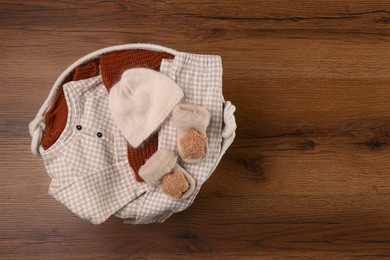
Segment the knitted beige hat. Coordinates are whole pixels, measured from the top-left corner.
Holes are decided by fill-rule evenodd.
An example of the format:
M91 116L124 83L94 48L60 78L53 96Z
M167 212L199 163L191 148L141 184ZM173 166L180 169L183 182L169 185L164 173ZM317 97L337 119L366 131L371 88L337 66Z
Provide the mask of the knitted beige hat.
M180 87L171 79L167 76L161 73L150 69L140 68L126 70L117 84L113 86L109 94L109 106L113 119L120 130L127 140L133 147L137 147L155 131L159 127L172 111L175 106L180 102L184 95Z

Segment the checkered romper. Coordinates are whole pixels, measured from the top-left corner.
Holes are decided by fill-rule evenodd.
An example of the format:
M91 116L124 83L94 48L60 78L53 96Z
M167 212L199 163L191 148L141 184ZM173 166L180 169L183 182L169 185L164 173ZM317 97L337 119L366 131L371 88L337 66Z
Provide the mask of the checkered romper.
M164 193L157 187L151 187L146 194L131 203L116 213L117 216L126 219L126 223L139 224L143 224L155 222L163 222L172 214L183 210L191 205L200 189L202 184L208 179L215 167L221 154L222 135L223 113L222 76L222 66L220 56L214 55L202 55L178 52L173 60L164 59L161 64L160 72L168 76L176 82L183 90L185 97L182 102L188 104L204 106L211 114L211 121L206 133L209 138L209 153L203 162L198 164L189 164L185 163L179 159L178 162L196 180L196 188L194 193L188 199L182 200L174 200ZM171 116L164 123L159 131L158 149L166 149L177 152L176 129L173 125Z

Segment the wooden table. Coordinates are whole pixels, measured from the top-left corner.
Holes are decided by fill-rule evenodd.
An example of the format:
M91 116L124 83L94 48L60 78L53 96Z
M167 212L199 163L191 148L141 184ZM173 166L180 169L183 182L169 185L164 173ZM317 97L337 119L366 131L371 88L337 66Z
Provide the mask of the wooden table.
M211 258L256 258L260 257L333 258L364 257L368 259L390 256L390 1L290 1L286 0L246 1L124 1L29 1L3 0L0 4L0 65L1 105L0 146L1 152L0 211L0 258L26 259L117 258L180 258L184 257ZM121 219L113 218L98 227L78 218L47 194L49 182L42 160L31 155L28 124L48 94L55 79L68 65L89 52L112 45L137 42L150 42L189 52L222 55L224 71L224 97L236 104L237 138L212 176L206 183L192 206L187 210L173 216L163 224L139 225L123 225Z

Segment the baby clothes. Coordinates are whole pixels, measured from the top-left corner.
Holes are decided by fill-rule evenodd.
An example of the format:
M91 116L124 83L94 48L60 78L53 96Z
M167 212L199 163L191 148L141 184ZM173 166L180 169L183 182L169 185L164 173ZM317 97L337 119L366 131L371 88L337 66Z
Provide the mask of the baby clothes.
M178 201L174 200L164 193L157 187L150 187L146 194L131 203L116 213L116 216L126 219L126 223L139 224L143 224L155 222L162 222L174 213L183 210L191 205L202 184L207 180L219 158L221 149L222 139L223 106L222 85L222 66L220 56L212 55L202 55L178 52L173 60L164 59L161 64L160 72L168 76L180 86L185 94L182 103L202 106L208 110L211 114L211 118L210 125L207 130L207 135L209 138L209 153L201 163L191 165L179 160L178 162L188 173L192 175L196 182L196 188L194 193L187 199ZM176 130L172 122L172 117L169 117L162 126L159 132L159 141L158 150L165 149L177 152L176 134Z
M62 73L55 83L47 99L29 126L32 139L32 152L36 155L42 155L48 173L52 179L49 190L50 194L80 217L96 224L102 223L112 215L125 219L125 223L142 224L165 221L171 214L184 210L191 205L202 185L214 171L221 158L234 139L236 126L233 113L236 108L229 102L225 102L222 95L222 72L221 57L213 55L201 55L178 52L165 47L147 44L128 44L102 49L87 55L74 63ZM177 154L176 129L169 114L158 130L138 148L131 147L113 120L108 105L108 92L126 69L135 67L158 70L176 83L184 93L184 98L180 103L204 107L210 112L211 120L206 132L209 141L207 155L201 163L189 165L180 159L176 162L194 178L195 191L187 199L176 200L163 193L160 188L143 182L137 171L156 150L166 150ZM64 118L47 116L52 110L56 110L56 94L60 97L59 102L66 113ZM53 131L54 135L50 136L51 128L48 123L43 136L45 114L47 120L61 121L59 131ZM87 67L87 73L92 78L84 79L89 76L77 69ZM49 143L44 140L47 134ZM47 110L51 104L53 109Z
M102 82L101 75L86 80L72 81L64 85L63 89L68 107L68 114L67 123L64 130L56 142L49 148L41 153L47 170L52 179L48 193L62 203L80 217L96 224L102 223L114 213L147 191L147 185L136 181L127 160L127 152L126 141L113 121L108 108L108 92Z

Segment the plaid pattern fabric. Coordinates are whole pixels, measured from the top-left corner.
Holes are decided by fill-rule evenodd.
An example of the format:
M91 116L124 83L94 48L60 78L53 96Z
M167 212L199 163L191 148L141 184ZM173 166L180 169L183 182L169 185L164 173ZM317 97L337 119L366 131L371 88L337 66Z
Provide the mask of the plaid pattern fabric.
M145 193L148 188L146 184L137 182L134 178L134 174L127 161L127 143L112 119L108 107L108 93L102 82L101 75L90 79L69 82L63 86L68 108L68 114L67 123L64 130L56 143L42 153L46 168L52 180L48 193L62 203L80 217L96 224L102 223L110 216L130 202Z
M182 89L185 95L183 103L204 106L211 114L211 121L206 133L209 138L209 153L202 163L193 165L185 163L179 159L178 163L192 175L196 182L196 189L194 193L190 198L180 201L173 200L167 195L161 192L159 188L150 186L148 192L116 213L116 216L127 219L126 223L138 224L143 223L162 222L172 214L183 210L191 205L202 185L208 178L212 172L221 152L223 112L222 77L222 72L221 57L213 55L201 55L185 53L178 53L173 60L163 60L160 68L160 72L165 74L174 80ZM172 119L169 117L159 131L159 136L158 149L166 149L177 152L176 134L176 130L172 123Z

